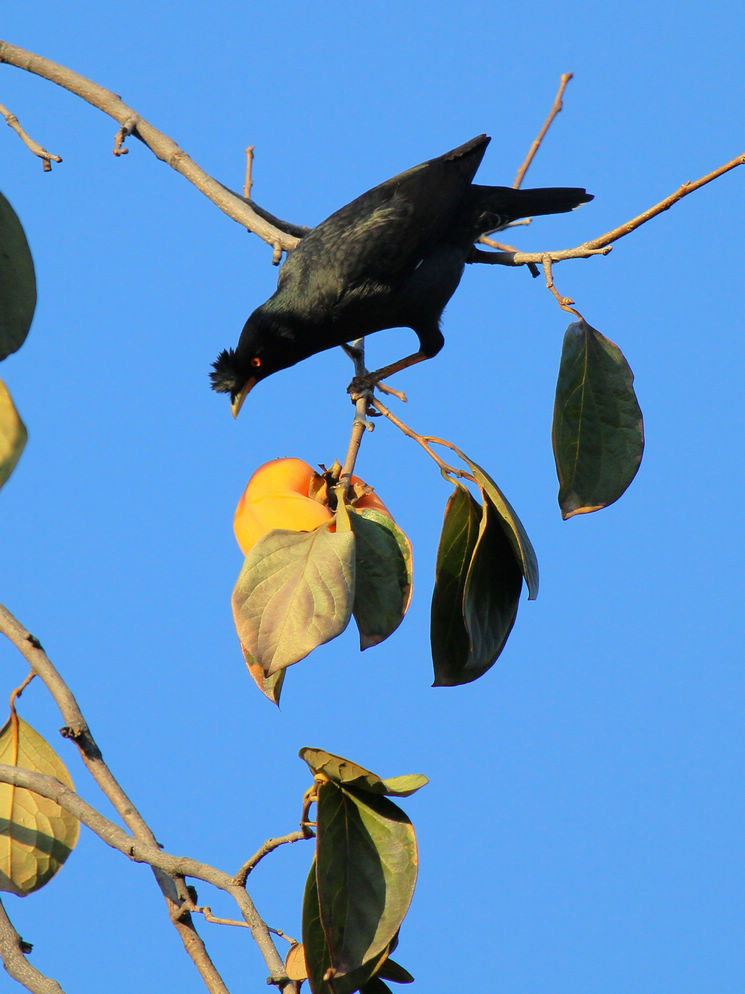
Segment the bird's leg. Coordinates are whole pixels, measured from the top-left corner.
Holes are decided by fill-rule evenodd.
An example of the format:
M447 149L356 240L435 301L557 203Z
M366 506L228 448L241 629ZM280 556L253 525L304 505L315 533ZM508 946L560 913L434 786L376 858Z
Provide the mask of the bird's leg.
M372 372L354 378L348 388L349 393L359 393L364 390L372 390L382 380L430 357L421 350L417 352Z

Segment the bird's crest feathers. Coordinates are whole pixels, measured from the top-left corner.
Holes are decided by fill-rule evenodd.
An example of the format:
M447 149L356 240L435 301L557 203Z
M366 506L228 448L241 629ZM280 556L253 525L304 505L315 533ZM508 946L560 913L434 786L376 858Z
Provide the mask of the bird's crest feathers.
M214 362L210 377L212 384L212 389L218 392L230 393L231 397L241 391L246 379L245 371L242 371L236 359L236 352L231 348L222 351Z

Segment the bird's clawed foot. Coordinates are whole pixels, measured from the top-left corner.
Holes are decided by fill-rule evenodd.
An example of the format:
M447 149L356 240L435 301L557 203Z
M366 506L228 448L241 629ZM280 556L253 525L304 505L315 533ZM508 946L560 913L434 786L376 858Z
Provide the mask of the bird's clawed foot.
M347 389L353 404L364 397L368 399L368 405L372 403L374 389L377 389L384 393L395 397L405 404L408 400L404 393L386 385L376 378L375 372L363 375L354 377ZM376 416L375 410L368 410L372 416Z

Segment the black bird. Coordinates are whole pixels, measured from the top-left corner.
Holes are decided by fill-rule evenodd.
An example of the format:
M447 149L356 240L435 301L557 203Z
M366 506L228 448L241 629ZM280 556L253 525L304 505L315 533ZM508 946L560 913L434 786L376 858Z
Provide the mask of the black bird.
M395 176L342 207L306 235L281 267L276 292L250 315L242 331L237 348L223 351L214 363L211 375L213 390L230 393L234 417L256 382L319 352L386 328L411 327L419 338L419 351L370 375L371 383L437 353L445 343L439 327L442 311L458 285L467 261L478 261L474 243L480 236L519 218L565 212L594 199L581 188L516 189L472 184L490 138L483 134L457 148Z

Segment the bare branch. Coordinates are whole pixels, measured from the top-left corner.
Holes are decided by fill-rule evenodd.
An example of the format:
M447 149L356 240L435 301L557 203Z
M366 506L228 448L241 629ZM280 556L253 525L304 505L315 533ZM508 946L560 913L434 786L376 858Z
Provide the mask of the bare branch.
M0 956L8 974L34 994L64 994L62 987L54 980L44 975L26 959L26 953L29 949L13 926L1 901L0 904Z
M366 430L372 431L374 427L367 419L367 411L373 394L369 388L354 394L352 398L355 405L355 412L348 449L339 479L347 491L351 483L351 479L362 438ZM353 361L355 366L355 378L366 376L364 337L353 341L351 348L342 346Z
M551 261L548 256L544 256L543 266L547 289L552 293L562 310L573 314L581 320L584 320L581 314L571 306L574 302L571 298L561 296L556 288L554 284Z
M254 146L251 145L246 148L245 152L246 158L245 177L243 191L243 195L246 200L250 200L252 185L253 187L252 172L252 168L254 156Z
M79 748L82 760L93 778L135 837L150 845L157 846L157 842L151 830L107 766L72 693L44 651L39 640L23 627L4 606L0 604L0 630L21 653L44 683L61 712L65 725L61 733L73 740ZM170 916L187 953L191 958L211 994L228 994L227 988L211 960L205 946L188 916L178 916L181 903L188 896L182 881L174 880L159 869L153 868L156 880L166 901Z
M213 885L229 894L235 899L272 975L272 982L285 994L295 993L295 986L286 978L284 964L272 941L268 930L244 888L236 885L233 878L227 873L195 859L170 855L155 845L136 839L97 811L74 791L54 777L6 764L0 764L0 782L21 787L54 801L84 824L104 842L135 862L146 863L171 877L192 877Z
M43 77L85 100L117 121L122 129L114 150L115 154L123 154L122 143L128 133L135 135L160 159L182 175L227 215L256 234L275 249L275 253L294 248L307 230L274 217L268 212L245 200L210 176L187 155L173 140L150 124L133 109L125 104L117 94L57 63L16 46L0 41L0 63L4 62Z
M51 162L62 163L61 156L50 153L34 140L27 133L21 126L16 116L9 110L0 103L0 113L4 118L9 127L13 129L32 153L42 159L43 171L47 172L51 172Z
M562 99L566 87L573 77L573 73L564 73L560 78L560 85L552 108L537 137L532 144L526 158L518 171L513 185L515 189L519 188L527 171L554 119L563 107Z
M297 830L282 837L276 837L268 839L254 855L244 863L233 878L235 885L244 887L248 876L259 862L268 854L283 845L292 843L299 841L305 840L309 837L301 830Z
M454 467L444 462L431 447L428 442L432 441L454 448L451 444L439 439L420 435L398 418L376 398L372 399L372 407L389 420L407 437L417 442L437 464L443 474L449 478L453 476L467 479L475 483L475 479L469 472Z
M486 252L475 247L471 249L467 262L513 266L534 264L543 266L546 259L553 263L570 259L587 258L593 255L607 255L612 249L612 244L661 213L667 210L684 197L733 169L745 163L745 152L693 182L685 182L673 193L657 204L630 220L599 237L588 241L572 249L539 253L517 252Z
M580 248L593 252L617 241L654 217L667 210L686 196L723 175L727 172L741 165L745 165L745 152L697 180L692 182L688 181L684 183L673 193L660 202L624 224L597 238L583 244Z

